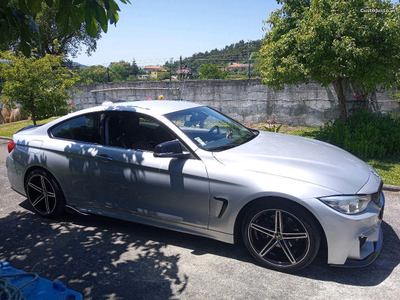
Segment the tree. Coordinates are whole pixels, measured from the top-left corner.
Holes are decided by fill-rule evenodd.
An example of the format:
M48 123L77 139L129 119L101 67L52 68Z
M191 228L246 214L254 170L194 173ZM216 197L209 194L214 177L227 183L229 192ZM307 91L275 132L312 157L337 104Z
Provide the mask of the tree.
M113 81L117 82L120 81L126 81L128 77L132 74L132 69L130 63L122 60L118 62L114 62L110 63L109 67L111 72L114 74L115 78Z
M113 73L108 69L103 66L99 65L96 66L92 66L88 68L75 70L77 71L75 72L79 75L80 79L78 83L79 84L105 83L111 81L113 81L115 77Z
M40 56L44 56L46 54L61 55L65 56L69 54L70 56L75 57L81 49L81 45L85 46L87 55L91 55L97 48L97 42L101 37L99 29L96 35L92 37L86 32L84 24L81 24L80 28L74 29L71 25L67 34L56 21L57 11L55 7L56 6L50 7L45 4L42 10L37 16L36 23L39 29L39 34L35 34L32 38L31 44L36 48Z
M69 91L78 80L72 73L61 66L63 60L61 56L47 55L44 58L38 59L34 57L27 58L22 53L0 52L0 77L5 80L2 92L6 101L10 104L14 104L18 103L21 107L22 113L27 113L31 114L32 120L36 126L36 119L62 114L66 109L67 104L66 101L69 97Z
M98 66L92 66L88 68L83 69L76 69L76 73L80 76L79 84L103 83L110 82L135 81L137 80L137 75L139 72L138 68L135 63L132 65L128 62L122 60L118 62L111 62L108 68L100 65Z
M389 1L369 0L279 0L278 3L282 4L282 8L272 13L270 18L264 23L271 26L265 37L260 52L261 56L260 71L263 78L263 83L270 87L282 89L284 84L291 84L308 83L311 78L324 86L333 83L337 91L340 110L340 117L343 122L347 120L346 102L343 90L343 81L347 80L356 84L362 88L365 93L370 93L380 88L390 88L395 84L396 74L400 67L400 41L399 4L393 4Z
M139 69L139 68L136 63L135 59L133 59L131 67L132 69L131 74L135 76L137 76L138 75L140 70Z
M36 23L37 18L46 6L52 7L56 10L55 23L64 35L80 29L84 25L86 31L90 37L96 37L101 30L107 33L108 27L108 23L112 24L116 24L119 17L118 12L120 9L115 0L102 0L100 1L92 0L0 0L0 44L7 44L12 41L17 37L19 41L19 48L26 56L30 56L32 48L31 41L35 35L40 35L40 30ZM125 4L130 3L130 0L118 0Z
M99 29L97 36L92 37L86 32L84 24L77 30L71 27L69 32L65 33L56 21L57 10L55 6L51 7L44 5L42 11L36 16L36 24L38 28L38 32L33 34L29 40L29 44L32 49L32 53L37 56L42 57L46 54L63 55L65 56L69 54L70 56L75 57L81 50L81 46L84 45L86 49L86 53L89 55L96 50L97 42L101 37ZM18 49L20 38L15 30L12 36L7 43L0 44L0 48L4 50L13 50Z
M218 68L218 66L213 64L207 65L204 64L199 67L200 77L200 79L222 79L226 78L227 74L227 73Z

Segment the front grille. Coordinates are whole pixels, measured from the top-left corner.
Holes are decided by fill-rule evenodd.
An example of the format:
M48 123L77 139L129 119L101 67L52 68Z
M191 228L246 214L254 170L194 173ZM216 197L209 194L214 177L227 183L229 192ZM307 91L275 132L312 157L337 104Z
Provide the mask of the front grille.
M360 249L361 251L361 248L365 243L367 239L367 237L359 236Z
M371 195L371 197L372 201L376 203L377 204L381 203L380 202L380 196L382 192L383 184L383 183L382 181L377 192Z

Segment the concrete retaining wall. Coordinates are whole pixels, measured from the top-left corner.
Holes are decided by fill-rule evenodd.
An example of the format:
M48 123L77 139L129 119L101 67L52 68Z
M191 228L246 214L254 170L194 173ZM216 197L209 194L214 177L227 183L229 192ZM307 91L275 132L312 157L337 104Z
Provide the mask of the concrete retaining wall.
M264 122L269 119L275 119L277 123L295 125L318 126L339 116L336 91L333 85L323 87L316 83L303 84L299 86L289 85L282 90L276 91L263 85L260 80L197 80L182 82L131 82L96 84L76 87L81 93L75 93L72 98L75 105L79 109L100 105L104 101L122 102L127 101L144 100L148 98L157 99L159 95L164 95L164 99L181 100L181 99L212 107L219 110L237 120L241 122L247 122L251 123ZM391 91L381 91L371 96L374 108L385 113L391 111L398 114L400 105L397 101L390 97ZM349 83L344 86L349 110L365 104L353 98L355 94L360 94L359 90Z

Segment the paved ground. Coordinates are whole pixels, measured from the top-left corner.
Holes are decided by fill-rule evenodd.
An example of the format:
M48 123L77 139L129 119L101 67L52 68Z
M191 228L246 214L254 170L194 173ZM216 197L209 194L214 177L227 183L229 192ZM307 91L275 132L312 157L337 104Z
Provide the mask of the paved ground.
M306 299L398 299L400 286L400 220L400 193L386 193L387 202L383 225L385 241L383 251L373 265L359 269L348 269L328 267L324 263L324 256L319 256L315 262L307 268L293 275L268 270L257 265L242 245L231 245L207 239L108 218L93 216L88 217L72 214L68 214L57 220L49 220L38 217L32 212L26 199L10 189L6 174L5 161L7 141L0 140L0 260L9 261L14 268L30 270L36 265L34 271L39 273L41 277L53 280L59 279L70 288L82 293L85 299Z

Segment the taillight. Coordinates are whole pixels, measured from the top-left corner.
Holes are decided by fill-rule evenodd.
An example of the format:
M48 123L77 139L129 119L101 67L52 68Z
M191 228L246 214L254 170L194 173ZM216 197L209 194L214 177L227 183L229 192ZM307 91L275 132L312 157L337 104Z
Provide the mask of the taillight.
M15 148L15 144L13 140L11 140L8 144L8 151L9 153Z

